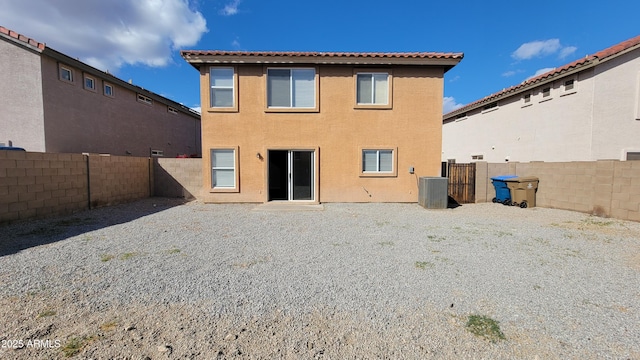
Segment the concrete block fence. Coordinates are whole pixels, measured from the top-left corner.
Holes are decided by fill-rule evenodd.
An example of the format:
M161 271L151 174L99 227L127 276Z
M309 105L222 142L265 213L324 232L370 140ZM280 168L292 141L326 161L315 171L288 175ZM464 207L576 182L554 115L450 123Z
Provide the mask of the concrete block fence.
M495 195L495 191L490 178L501 175L534 176L538 177L540 181L536 197L537 206L570 210L593 214L599 216L616 218L625 220L640 221L640 161L601 160L592 162L558 162L498 163L476 162L476 202L490 202Z
M148 158L54 153L45 153L14 151L0 151L0 223L69 213L94 207L110 205L134 200L151 196L153 191L152 160Z

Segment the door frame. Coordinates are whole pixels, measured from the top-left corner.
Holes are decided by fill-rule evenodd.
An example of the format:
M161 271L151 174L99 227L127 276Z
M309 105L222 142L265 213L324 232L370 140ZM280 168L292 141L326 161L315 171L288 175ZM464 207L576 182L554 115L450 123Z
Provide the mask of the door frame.
M270 146L263 149L265 161L263 165L264 177L264 203L273 202L299 203L314 204L319 204L319 190L320 184L319 177L320 169L319 171L320 155L319 147L289 146L291 147L283 146ZM277 200L269 201L269 153L271 150L290 151L307 151L312 152L313 164L313 200Z

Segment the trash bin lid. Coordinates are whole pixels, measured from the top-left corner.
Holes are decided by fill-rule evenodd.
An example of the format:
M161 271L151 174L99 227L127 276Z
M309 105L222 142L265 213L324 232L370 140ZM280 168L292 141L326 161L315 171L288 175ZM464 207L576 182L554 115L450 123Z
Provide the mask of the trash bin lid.
M515 175L504 175L500 176L492 177L491 180L498 180L502 181L513 178L517 178L517 176Z
M539 181L539 178L537 177L532 176L529 176L525 177L516 177L508 179L505 181L510 181L522 183L529 182L535 182Z

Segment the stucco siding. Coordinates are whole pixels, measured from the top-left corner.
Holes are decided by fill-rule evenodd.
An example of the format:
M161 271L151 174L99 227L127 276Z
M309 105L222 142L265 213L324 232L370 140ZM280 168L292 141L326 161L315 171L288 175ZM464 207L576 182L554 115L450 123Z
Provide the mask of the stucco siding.
M265 67L258 65L238 66L239 111L235 113L206 112L206 105L209 101L208 67L201 68L201 89L203 109L203 164L205 201L220 202L267 202L268 149L315 150L318 194L317 202L417 202L417 179L421 176L439 176L440 168L439 163L441 148L441 113L443 90L443 67L393 67L393 109L355 109L354 71L352 66L319 66L319 111L312 113L279 113L266 111ZM239 193L211 193L211 161L209 153L210 148L238 146ZM360 172L363 148L397 148L397 176L379 177L362 177ZM415 173L409 174L409 167L414 167Z
M0 94L2 94L2 110L0 114L0 143L8 145L10 140L14 146L22 147L29 151L45 151L42 85L40 57L38 53L25 47L15 45L0 37Z
M485 110L479 109L468 112L466 117L446 122L443 127L443 146L442 161L453 159L460 163L472 162L472 155L482 155L484 161L492 162L519 161L553 161L590 160L591 152L593 93L593 78L590 72L584 72L575 78L575 91L564 91L564 80L572 77L559 79L550 84L541 86L530 91L500 100L497 107ZM541 90L550 86L550 96L544 97ZM530 101L525 103L522 96L527 93L531 95Z
M640 95L638 85L640 73L640 49L636 49L597 66L595 70L594 99L595 97L594 118L598 120L594 122L592 160L609 159L625 160L626 151L640 151L640 120L636 119L636 108Z
M47 152L90 153L106 153L117 155L150 156L150 150L160 150L168 157L174 157L179 154L200 154L200 123L198 119L181 113L173 114L169 112L166 104L155 101L150 105L138 101L136 92L118 85L114 82L91 75L97 85L95 90L87 90L83 85L83 71L68 64L63 65L73 71L74 80L70 83L59 79L59 62L52 58L43 57L43 85L45 100L45 127ZM105 81L113 87L113 97L105 96L104 91Z

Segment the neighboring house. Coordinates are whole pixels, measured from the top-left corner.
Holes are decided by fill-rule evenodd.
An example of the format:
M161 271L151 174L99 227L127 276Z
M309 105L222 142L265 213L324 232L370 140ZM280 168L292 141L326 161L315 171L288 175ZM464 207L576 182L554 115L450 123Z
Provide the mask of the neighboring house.
M418 176L440 176L442 86L444 73L462 60L462 53L354 53L182 51L182 56L200 72L203 136L204 202L266 202L274 200L316 202L416 202L418 198Z
M578 161L592 161L604 159L640 160L640 36L638 36L529 80L491 95L444 115L442 161L465 163L481 160L491 162L517 161L521 162L538 161L555 162Z
M0 26L0 88L2 111L0 115L0 145L21 147L33 152L74 153L109 153L114 155L153 156L175 157L179 154L201 155L200 114L178 103L126 82L52 49L43 44Z

